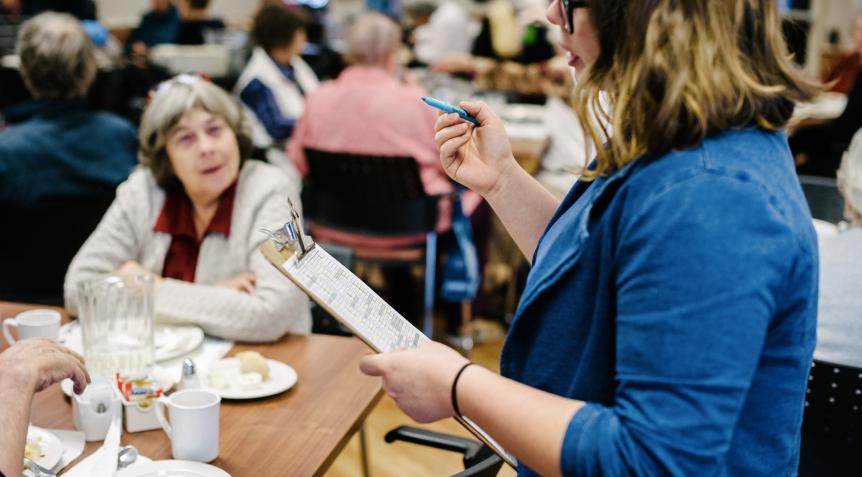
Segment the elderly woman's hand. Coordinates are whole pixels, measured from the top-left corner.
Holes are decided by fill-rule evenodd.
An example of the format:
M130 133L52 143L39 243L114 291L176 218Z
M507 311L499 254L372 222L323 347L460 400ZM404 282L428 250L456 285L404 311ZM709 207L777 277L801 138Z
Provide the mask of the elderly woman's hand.
M451 404L451 388L456 374L469 361L451 348L436 342L429 342L411 350L364 356L360 362L360 369L365 374L382 377L385 390L405 413L418 422L424 423L436 421L453 415L454 411Z
M31 338L18 341L12 346L0 354L0 372L4 375L13 375L17 377L16 384L30 388L34 392L38 392L68 377L74 381L74 391L79 394L84 390L90 379L81 356L67 348L45 338Z
M255 284L256 278L254 274L250 273L245 273L219 283L218 286L233 289L244 293L251 294L255 293Z

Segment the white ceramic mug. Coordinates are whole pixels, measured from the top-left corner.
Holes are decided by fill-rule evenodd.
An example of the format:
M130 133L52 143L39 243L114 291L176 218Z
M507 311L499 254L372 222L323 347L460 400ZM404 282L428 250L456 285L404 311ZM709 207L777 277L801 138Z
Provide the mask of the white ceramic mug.
M219 434L220 396L214 392L202 389L190 389L173 393L170 397L160 397L156 402L155 412L159 422L171 441L172 445L172 454L175 459L203 462L210 462L217 458L219 453ZM168 407L170 414L170 424L164 416L164 407Z
M9 332L11 327L17 328L17 340L25 339L35 337L45 337L57 342L61 323L61 314L55 310L37 309L20 313L14 318L8 318L3 321L3 335L11 347L16 341Z

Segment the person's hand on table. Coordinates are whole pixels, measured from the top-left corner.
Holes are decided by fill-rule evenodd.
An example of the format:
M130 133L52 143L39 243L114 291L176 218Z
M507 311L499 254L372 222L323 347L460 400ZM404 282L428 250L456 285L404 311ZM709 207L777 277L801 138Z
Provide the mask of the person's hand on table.
M21 385L30 387L34 393L42 391L53 384L70 377L74 382L74 391L78 394L82 393L90 381L90 377L85 367L83 357L73 351L46 338L31 338L18 341L12 346L0 354L0 372L17 377L16 382Z
M475 128L472 124L460 119L457 114L440 114L435 125L435 140L440 150L441 163L449 176L456 181L484 197L499 187L512 168L517 167L503 123L483 101L463 102L458 105L478 120L482 127Z
M127 261L114 271L115 274L123 276L124 275L147 275L151 276L156 284L157 286L161 281L161 277L157 276L145 268L139 263L136 261Z
M218 283L218 286L229 288L249 294L253 294L255 290L255 286L256 278L254 274L250 273L243 273L231 279Z
M451 402L451 387L458 371L469 361L454 350L437 342L428 342L414 349L366 356L360 360L360 370L367 375L382 377L384 389L404 412L419 423L432 422L455 415Z

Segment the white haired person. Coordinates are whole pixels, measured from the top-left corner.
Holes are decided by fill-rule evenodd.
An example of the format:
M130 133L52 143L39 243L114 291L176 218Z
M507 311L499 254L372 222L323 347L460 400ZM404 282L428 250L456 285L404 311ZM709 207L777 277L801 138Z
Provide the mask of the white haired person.
M0 408L0 475L16 476L21 475L23 469L22 458L28 455L26 439L31 411L31 403L35 394L67 378L74 382L74 391L80 395L91 381L82 357L68 348L43 337L21 339L0 354L0 400L3 404Z
M110 113L91 111L84 98L97 74L95 48L79 21L70 15L46 11L25 22L19 31L17 49L21 61L20 74L34 99L4 110L0 119L0 206L31 208L58 198L111 198L117 185L127 178L135 163L137 141L135 127L124 119Z
M199 325L207 334L242 341L261 342L277 340L286 333L309 333L310 315L306 296L269 264L257 249L266 237L259 230L279 227L290 215L286 199L299 203L298 192L284 174L269 164L246 160L252 145L238 101L217 86L197 76L182 75L158 86L143 116L140 131L140 166L118 190L116 200L70 265L65 282L66 307L73 315L78 307L77 282L110 273L149 273L156 277L155 307L158 322Z
M848 229L836 235L819 237L820 273L818 324L817 329L817 343L814 354L816 360L862 368L862 320L862 295L859 291L859 285L862 281L862 208L862 131L855 134L849 148L844 154L837 174L838 186L845 202L844 216L850 224Z
M399 28L390 18L378 13L366 13L358 18L349 28L345 41L345 55L349 65L336 80L327 82L307 96L305 110L298 123L288 147L288 155L304 177L310 171L304 149L313 149L326 152L361 155L409 157L416 161L424 190L428 196L453 192L453 186L440 163L438 150L434 138L434 125L438 114L419 100L428 94L419 86L399 78L396 56L401 45ZM409 275L403 267L384 267L388 298L395 308L406 315L414 315L419 298L414 295ZM373 237L352 235L314 223L311 232L319 239L359 247L389 247L415 241L417 237ZM484 258L484 235L489 217L488 210L476 212L482 202L478 194L468 192L462 195L464 210L473 220L480 263ZM444 232L450 229L452 212L449 199L440 199L436 231ZM459 320L453 318L448 321L454 328ZM450 314L454 316L460 313L453 310Z
M840 368L862 368L862 294L859 289L862 278L862 130L854 135L848 150L843 155L837 174L838 186L845 203L844 215L850 226L836 235L822 235L818 237L820 267L816 346L814 352L815 367L819 363L823 371L840 374L837 378L855 383L858 376L856 370ZM806 477L820 475L860 475L862 464L858 457L858 445L859 433L850 431L856 427L851 418L848 429L834 429L828 419L841 421L846 408L848 413L852 403L841 398L842 393L852 392L832 380L829 394L821 395L816 379L808 384L813 392L807 396L810 401L806 407L802 434L799 476ZM823 415L821 402L829 398L830 417ZM823 432L826 427L833 428L828 432Z

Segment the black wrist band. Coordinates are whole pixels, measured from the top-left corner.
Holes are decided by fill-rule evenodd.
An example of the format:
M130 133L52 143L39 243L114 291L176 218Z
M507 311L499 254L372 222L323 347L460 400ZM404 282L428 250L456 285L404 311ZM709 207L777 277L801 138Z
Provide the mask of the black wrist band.
M459 409L457 398L457 385L460 377L466 368L476 363L468 362L460 368L453 381L451 389L451 404L456 416L459 417L463 417Z

